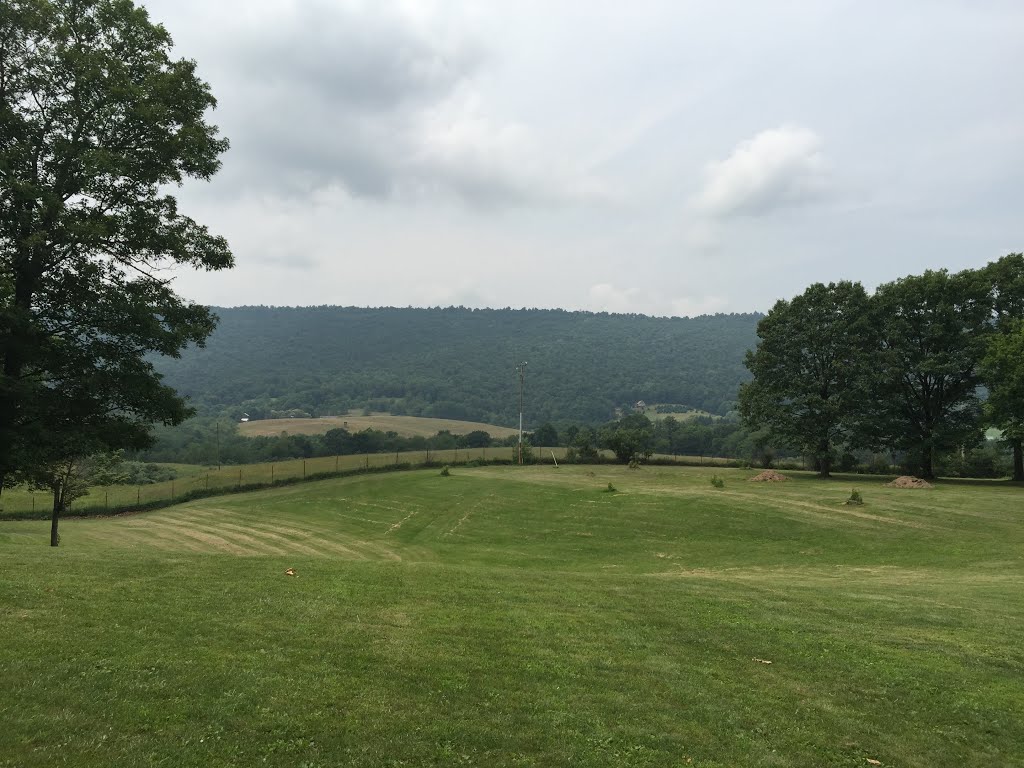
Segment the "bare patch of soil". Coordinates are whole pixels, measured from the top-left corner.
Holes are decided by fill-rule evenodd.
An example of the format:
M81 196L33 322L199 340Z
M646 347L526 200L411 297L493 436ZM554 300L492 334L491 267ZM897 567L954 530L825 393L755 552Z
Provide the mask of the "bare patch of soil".
M774 470L766 470L749 479L749 482L780 482L789 480L786 476Z

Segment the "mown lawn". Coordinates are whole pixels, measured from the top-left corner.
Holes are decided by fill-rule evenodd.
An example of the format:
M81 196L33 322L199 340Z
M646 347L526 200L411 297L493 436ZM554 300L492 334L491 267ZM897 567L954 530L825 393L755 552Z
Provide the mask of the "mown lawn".
M711 468L479 467L363 476L199 501L144 515L64 521L62 546L52 551L43 522L0 522L0 765L563 766L870 766L1024 766L1024 490L999 483L943 484L931 491L885 489L878 480L817 481L796 472L788 484L748 484L749 471L716 469L726 488L710 487ZM864 507L843 506L854 482L867 501Z

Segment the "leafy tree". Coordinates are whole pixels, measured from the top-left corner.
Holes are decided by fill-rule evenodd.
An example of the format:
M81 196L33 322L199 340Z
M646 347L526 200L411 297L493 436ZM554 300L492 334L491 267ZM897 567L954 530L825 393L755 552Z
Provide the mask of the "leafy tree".
M464 443L467 448L487 448L491 443L491 437L488 432L481 430L474 430L464 436Z
M85 456L70 452L62 458L49 464L35 466L27 475L30 487L37 490L46 490L52 493L53 501L51 521L51 547L59 546L59 518L70 506L73 501L88 494L90 486L110 485L123 482L127 479L122 463L122 452L116 451Z
M923 477L934 478L934 464L937 452L975 444L980 437L980 363L984 353L989 314L989 288L976 272L950 274L944 270L908 277L880 286L872 300L872 312L880 337L880 351L874 366L875 379L872 386L870 431L875 444L906 452Z
M1024 451L1021 446L1024 435L1024 361L1021 348L1022 319L1024 319L1024 254L1012 253L990 264L983 271L984 278L989 282L994 334L990 341L983 364L983 377L989 393L984 410L986 422L1002 430L1004 439L1010 444L1013 452L1013 480L1024 480Z
M650 421L643 413L630 413L618 420L602 427L599 434L600 446L613 451L620 462L627 463L642 458L649 458L653 451L654 430Z
M551 423L547 422L536 429L531 436L531 443L538 446L555 446L559 445L559 437L556 429Z
M1024 480L1024 452L1021 447L1024 440L1024 318L1005 325L1002 332L995 334L990 338L982 365L982 375L989 388L989 395L984 407L986 421L1002 430L1003 437L1011 446L1013 453L1013 479L1019 481Z
M798 449L813 457L820 475L829 476L837 447L856 438L866 396L872 333L868 310L869 298L860 284L845 281L826 285L817 282L791 301L779 301L758 325L759 347L747 353L746 364L755 378L740 388L740 410L744 422L752 429L767 429L768 435L763 440Z
M170 58L171 39L166 30L128 0L8 0L0 6L0 485L100 450L144 445L152 422L178 423L190 413L182 399L162 383L151 362L151 354L177 356L188 343L202 344L216 323L208 309L189 303L175 294L165 270L179 263L212 271L232 266L232 258L226 242L178 211L175 198L162 191L188 177L209 179L228 144L203 117L216 104L206 84L196 77L194 62Z

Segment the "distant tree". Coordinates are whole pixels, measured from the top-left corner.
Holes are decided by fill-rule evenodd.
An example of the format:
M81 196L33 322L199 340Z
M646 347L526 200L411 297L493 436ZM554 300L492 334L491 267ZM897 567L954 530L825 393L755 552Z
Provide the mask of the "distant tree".
M980 368L989 328L989 286L975 271L950 274L943 270L908 277L880 286L872 300L872 315L880 339L879 352L872 367L874 378L869 402L873 410L867 426L876 446L906 452L923 477L933 478L937 452L975 444L980 438L980 404L978 390L982 382Z
M484 448L490 446L491 442L491 437L488 432L481 430L474 430L464 436L464 443L467 448Z
M583 460L592 460L597 459L599 455L598 447L598 436L594 429L588 426L579 427L576 434L570 445L574 450L577 457Z
M747 353L746 364L754 378L740 388L739 406L743 419L748 428L768 430L760 439L763 446L769 442L800 450L814 458L820 477L829 477L837 447L856 438L867 393L873 334L868 308L869 298L860 283L844 282L826 284L816 283L791 301L779 301L758 326L759 346Z
M678 451L678 440L680 429L679 421L674 416L668 416L656 423L656 432L660 432L664 437L666 452L675 456Z
M642 458L649 458L653 451L654 430L651 421L642 413L630 413L617 420L602 427L599 433L599 446L613 451L620 462L627 463Z
M181 264L213 271L232 266L227 243L181 213L166 189L188 177L207 179L216 171L227 144L204 118L215 103L206 84L196 77L194 61L170 59L171 37L128 0L8 0L0 5L0 487L98 451L146 444L151 422L178 423L190 413L183 400L161 382L152 365L153 355L177 356L188 343L201 344L215 325L212 313L175 295L166 268Z
M538 446L546 446L550 447L559 445L559 437L556 428L550 423L544 423L534 431L531 437L531 444Z

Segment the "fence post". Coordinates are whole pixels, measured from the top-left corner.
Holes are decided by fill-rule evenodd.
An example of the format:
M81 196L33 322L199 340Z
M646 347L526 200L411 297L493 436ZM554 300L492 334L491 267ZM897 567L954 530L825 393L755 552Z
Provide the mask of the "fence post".
M109 491L105 489L105 510L109 511Z
M171 484L171 498L172 500L175 494L175 488L174 479L172 479Z
M141 502L141 486L137 486L137 505L142 503Z
M271 482L273 485L274 481L274 464L272 464L271 467Z
M335 460L335 472L339 472L339 456L336 455Z
M243 469L239 468L238 487L239 489L242 481L242 470Z
M302 461L302 476L304 480L306 476L306 462L304 458Z

